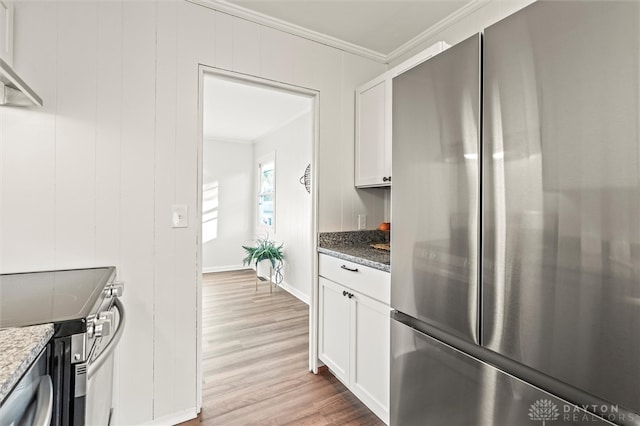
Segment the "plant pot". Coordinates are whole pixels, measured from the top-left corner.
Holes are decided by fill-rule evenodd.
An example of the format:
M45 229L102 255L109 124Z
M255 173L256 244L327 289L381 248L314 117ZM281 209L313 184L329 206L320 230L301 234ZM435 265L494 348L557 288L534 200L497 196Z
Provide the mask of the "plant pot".
M266 280L269 280L271 273L271 262L268 260L264 260L257 263L257 276L262 277Z

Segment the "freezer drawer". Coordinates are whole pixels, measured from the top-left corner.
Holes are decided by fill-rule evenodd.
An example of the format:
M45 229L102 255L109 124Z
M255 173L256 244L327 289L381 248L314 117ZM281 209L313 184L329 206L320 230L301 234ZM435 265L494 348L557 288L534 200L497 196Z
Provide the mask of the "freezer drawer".
M391 324L391 388L390 425L443 425L532 426L544 420L555 426L573 424L605 425L610 424L577 407L536 388L470 356L448 346L404 324L392 319Z

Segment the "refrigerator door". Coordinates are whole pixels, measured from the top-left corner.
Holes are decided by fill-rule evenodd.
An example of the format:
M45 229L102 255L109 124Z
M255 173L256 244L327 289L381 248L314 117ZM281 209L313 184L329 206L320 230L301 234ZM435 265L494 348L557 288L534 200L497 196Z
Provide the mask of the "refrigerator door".
M575 406L555 397L447 345L400 322L391 320L391 329L391 425L444 425L451 426L488 425L531 426L537 424L562 425L577 424L604 425L608 423Z
M640 260L640 145L639 141L640 93L640 2L592 1L588 2L538 2L487 29L484 34L483 255L483 343L487 348L633 412L640 413Z
M478 342L478 301L479 163L478 156L479 134L479 93L480 35L475 35L393 79L393 179L392 214L393 218L392 247L392 280L391 303L394 309L472 341Z

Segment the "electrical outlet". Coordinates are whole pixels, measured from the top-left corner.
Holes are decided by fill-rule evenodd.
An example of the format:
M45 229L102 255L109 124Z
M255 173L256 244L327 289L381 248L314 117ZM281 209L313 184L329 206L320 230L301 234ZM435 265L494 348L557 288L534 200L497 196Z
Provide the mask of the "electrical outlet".
M366 215L364 214L359 214L358 217L358 230L362 230L366 229Z

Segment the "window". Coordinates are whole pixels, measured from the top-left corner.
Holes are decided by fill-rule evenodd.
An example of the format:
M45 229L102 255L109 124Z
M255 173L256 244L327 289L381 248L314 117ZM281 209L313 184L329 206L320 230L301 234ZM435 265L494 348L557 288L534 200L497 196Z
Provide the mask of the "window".
M202 222L203 242L205 243L216 239L218 231L218 218L219 196L219 181L215 181L203 184L203 203Z
M258 163L259 172L258 187L258 226L270 229L275 229L275 154L271 154Z

